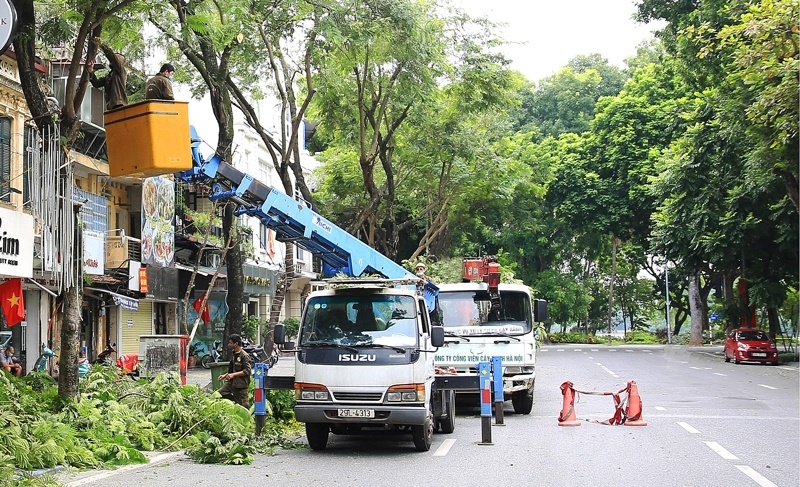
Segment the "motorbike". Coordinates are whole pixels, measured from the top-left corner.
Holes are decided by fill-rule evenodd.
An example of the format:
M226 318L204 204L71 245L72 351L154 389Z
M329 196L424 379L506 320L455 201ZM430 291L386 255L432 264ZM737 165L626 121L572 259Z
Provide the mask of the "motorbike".
M116 343L111 344L107 344L105 348L99 353L97 357L91 364L99 364L107 366L111 365L110 355L113 353L116 353L116 348L115 350Z
M279 348L274 343L271 353L267 355L263 347L252 343L248 343L242 348L250 357L253 363L266 363L271 367L277 363L279 356Z
M209 351L209 352L201 357L200 361L203 368L210 369L212 363L217 363L221 357L222 353L221 346L221 341L215 339L213 346Z
M41 353L35 362L33 367L33 371L42 372L46 371L48 363L51 358L55 356L54 351L48 347L45 343L42 343L40 349L41 347Z

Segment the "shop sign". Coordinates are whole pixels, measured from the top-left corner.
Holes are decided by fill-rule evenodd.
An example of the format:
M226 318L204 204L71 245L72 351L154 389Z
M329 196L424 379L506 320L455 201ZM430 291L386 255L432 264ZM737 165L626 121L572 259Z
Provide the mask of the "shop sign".
M6 209L0 209L0 275L15 277L22 277L31 278L33 274L34 226L34 220L32 216L24 213Z

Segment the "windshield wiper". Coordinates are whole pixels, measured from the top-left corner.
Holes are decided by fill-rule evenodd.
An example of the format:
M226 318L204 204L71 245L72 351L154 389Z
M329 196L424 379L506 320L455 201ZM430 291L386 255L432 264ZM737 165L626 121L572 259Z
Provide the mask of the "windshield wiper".
M309 343L304 343L300 346L311 347L326 347L343 348L348 350L354 353L358 353L359 350L356 348L351 346L333 342L313 342Z
M491 331L486 333L487 336L500 336L516 340L517 341L521 341L521 339L515 336L510 335L503 333L495 331Z
M448 336L458 338L467 342L469 342L471 341L467 338L461 335L451 332L445 331L445 336Z
M397 346L395 346L383 344L372 343L370 344L361 345L359 346L368 347L375 347L391 349L401 353L405 353L407 349Z

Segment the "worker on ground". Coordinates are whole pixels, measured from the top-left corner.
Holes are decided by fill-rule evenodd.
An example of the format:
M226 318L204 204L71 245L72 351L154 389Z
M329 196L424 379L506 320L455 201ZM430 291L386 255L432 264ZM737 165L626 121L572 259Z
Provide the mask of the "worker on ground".
M233 352L228 367L228 372L219 376L219 380L224 380L227 382L218 390L222 397L237 403L246 408L249 408L249 399L248 395L251 376L252 365L250 357L243 349L243 341L240 335L236 334L232 334L229 338L229 346Z
M128 104L127 91L126 93L127 73L125 66L125 57L121 54L114 53L114 51L103 43L102 39L98 37L94 37L93 42L102 50L109 62L109 70L107 74L101 78L97 77L94 71L94 60L87 58L86 67L89 73L89 79L94 88L103 89L106 103L106 110L110 110L124 106Z
M173 65L169 63L166 63L161 66L160 72L148 80L146 84L146 91L145 100L174 100L174 97L171 82L175 69Z

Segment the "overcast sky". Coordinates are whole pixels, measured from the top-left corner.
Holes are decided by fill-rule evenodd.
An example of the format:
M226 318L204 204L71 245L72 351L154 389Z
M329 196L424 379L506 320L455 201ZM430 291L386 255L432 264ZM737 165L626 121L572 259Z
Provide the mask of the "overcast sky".
M503 50L507 57L513 61L512 68L521 72L532 82L552 74L577 55L599 52L614 65L624 68L624 59L635 54L637 45L643 40L651 38L655 26L638 24L631 18L636 11L634 0L451 0L453 4L462 8L472 17L485 16L494 21L508 23L502 36L507 40L526 44L506 46Z

